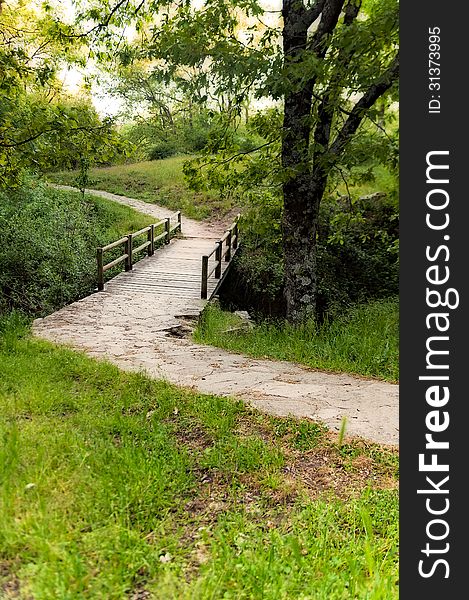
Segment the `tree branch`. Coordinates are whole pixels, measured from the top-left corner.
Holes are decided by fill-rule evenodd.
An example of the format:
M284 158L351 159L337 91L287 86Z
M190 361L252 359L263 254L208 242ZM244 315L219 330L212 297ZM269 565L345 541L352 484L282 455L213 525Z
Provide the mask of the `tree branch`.
M305 14L305 18L309 28L319 16L323 10L324 6L326 0L317 0L313 6L306 10Z
M335 63L335 67L331 77L329 85L318 108L318 122L316 125L314 135L313 168L320 168L319 162L322 155L326 153L330 142L330 138L334 115L334 103L338 98L342 89L339 83L343 68L347 63L353 53L352 46L342 46L339 51ZM345 8L344 24L348 29L355 20L359 12L361 4L361 0L349 0Z
M60 131L56 128L52 127L53 128L45 129L27 138L17 142L5 143L0 140L0 148L13 148L24 145L35 140L36 139L45 134ZM93 127L82 126L69 129L66 133L72 133L78 131L84 131L93 132L102 130L107 128L109 126L106 124L101 126Z
M338 21L344 4L344 0L326 0L322 6L321 15L321 19L317 29L312 39L311 48L318 58L324 58L330 42L328 43L323 43L334 30Z
M341 88L339 84L341 74L343 68L349 59L353 51L342 45L339 51L335 64L335 68L330 79L329 86L323 98L318 110L318 122L315 128L314 137L314 148L313 165L316 166L318 158L327 151L329 144L333 119L334 119L334 101L338 98ZM361 1L349 0L345 8L345 12L344 23L345 27L349 27L357 17L361 5Z
M245 151L241 151L237 153L230 156L229 157L218 162L214 166L214 168L218 168L218 167L230 162L237 158L251 154L280 140L280 138L276 138L274 139L262 144L255 148L250 150ZM204 167L213 165L213 162L202 163L199 167L201 169Z
M81 38L86 37L95 31L99 31L105 28L109 25L111 20L114 15L123 5L128 3L130 0L120 0L110 11L106 18L101 22L97 24L89 30L85 32L78 34L62 34L68 38ZM135 9L134 17L143 5L145 0Z
M328 153L332 157L338 157L342 152L347 144L358 128L366 112L392 85L397 78L399 73L399 54L397 54L387 71L383 74L377 82L370 86L368 90L356 104L352 110L348 118L333 143L330 147Z

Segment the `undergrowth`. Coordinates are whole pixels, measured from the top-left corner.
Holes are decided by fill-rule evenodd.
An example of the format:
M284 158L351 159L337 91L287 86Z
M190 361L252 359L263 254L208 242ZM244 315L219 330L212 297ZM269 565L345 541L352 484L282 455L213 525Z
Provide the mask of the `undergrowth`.
M96 286L96 248L116 240L153 222L153 218L139 213L128 207L100 198L89 196L82 197L80 193L60 191L46 187L32 179L27 187L0 193L0 224L3 234L0 262L0 312L15 308L36 316L42 316L90 293Z

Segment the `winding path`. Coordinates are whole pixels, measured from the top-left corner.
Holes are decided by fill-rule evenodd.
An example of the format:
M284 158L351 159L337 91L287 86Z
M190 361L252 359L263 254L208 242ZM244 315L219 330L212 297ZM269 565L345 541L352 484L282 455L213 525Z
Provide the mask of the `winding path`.
M324 423L334 430L339 430L343 416L347 418L347 434L361 436L372 441L398 445L398 386L390 383L316 371L288 362L254 359L209 346L195 344L189 337L177 337L189 320L197 318L205 303L185 281L199 278L200 258L220 236L224 229L223 222L215 225L183 219L182 226L183 238L175 240L149 258L145 258L134 265L134 271L120 274L108 283L104 292L95 293L35 322L33 328L35 335L82 350L91 356L109 360L124 369L137 371L206 393L239 398L261 410L276 415L307 417ZM89 192L129 206L160 219L170 215L167 209L130 198L99 191ZM181 275L180 288L177 294L165 288L163 266L172 262L174 274Z

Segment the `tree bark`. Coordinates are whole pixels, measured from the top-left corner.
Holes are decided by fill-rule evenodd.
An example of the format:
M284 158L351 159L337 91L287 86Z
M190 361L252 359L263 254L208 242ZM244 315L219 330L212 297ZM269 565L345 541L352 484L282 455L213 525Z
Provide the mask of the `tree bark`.
M318 177L315 181L309 175L304 178L293 180L284 186L283 236L285 283L284 291L287 309L287 318L290 322L299 323L316 316L317 278L316 247L316 235L318 226L319 208L320 202L325 190L326 179ZM304 201L305 197L309 200Z

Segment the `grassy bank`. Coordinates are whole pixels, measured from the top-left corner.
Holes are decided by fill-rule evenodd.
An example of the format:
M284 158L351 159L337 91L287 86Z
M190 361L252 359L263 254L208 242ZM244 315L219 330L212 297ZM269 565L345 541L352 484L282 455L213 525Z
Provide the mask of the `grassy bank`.
M213 345L259 358L271 358L298 362L319 370L346 372L366 376L376 377L391 381L397 381L399 376L398 363L398 300L385 300L357 307L330 323L326 323L318 328L314 326L297 328L284 324L263 323L251 329L243 327L242 320L235 314L222 311L215 306L208 306L203 313L201 322L195 333L196 341Z
M104 245L151 223L154 219L125 206L92 196L82 197L80 193L60 191L44 187L33 179L28 186L5 193L0 193L0 222L2 226L3 248L0 258L0 312L14 306L34 315L44 315L91 292L96 287L96 247Z
M89 187L135 198L165 206L173 210L181 210L186 217L197 219L203 219L212 216L220 217L232 208L229 202L225 199L220 198L219 194L195 192L188 189L184 180L183 169L183 163L190 157L178 156L165 159L131 164L91 169ZM76 185L76 178L79 172L67 171L48 175L48 179L53 182L68 185Z
M240 402L192 393L136 374L122 373L115 367L29 337L20 319L14 316L2 322L0 349L0 390L2 413L0 420L0 588L7 597L116 599L129 598L187 599L228 598L265 599L314 598L318 600L398 598L397 550L398 538L397 454L380 446L356 441L340 445L321 427L310 421L274 418L249 410Z

